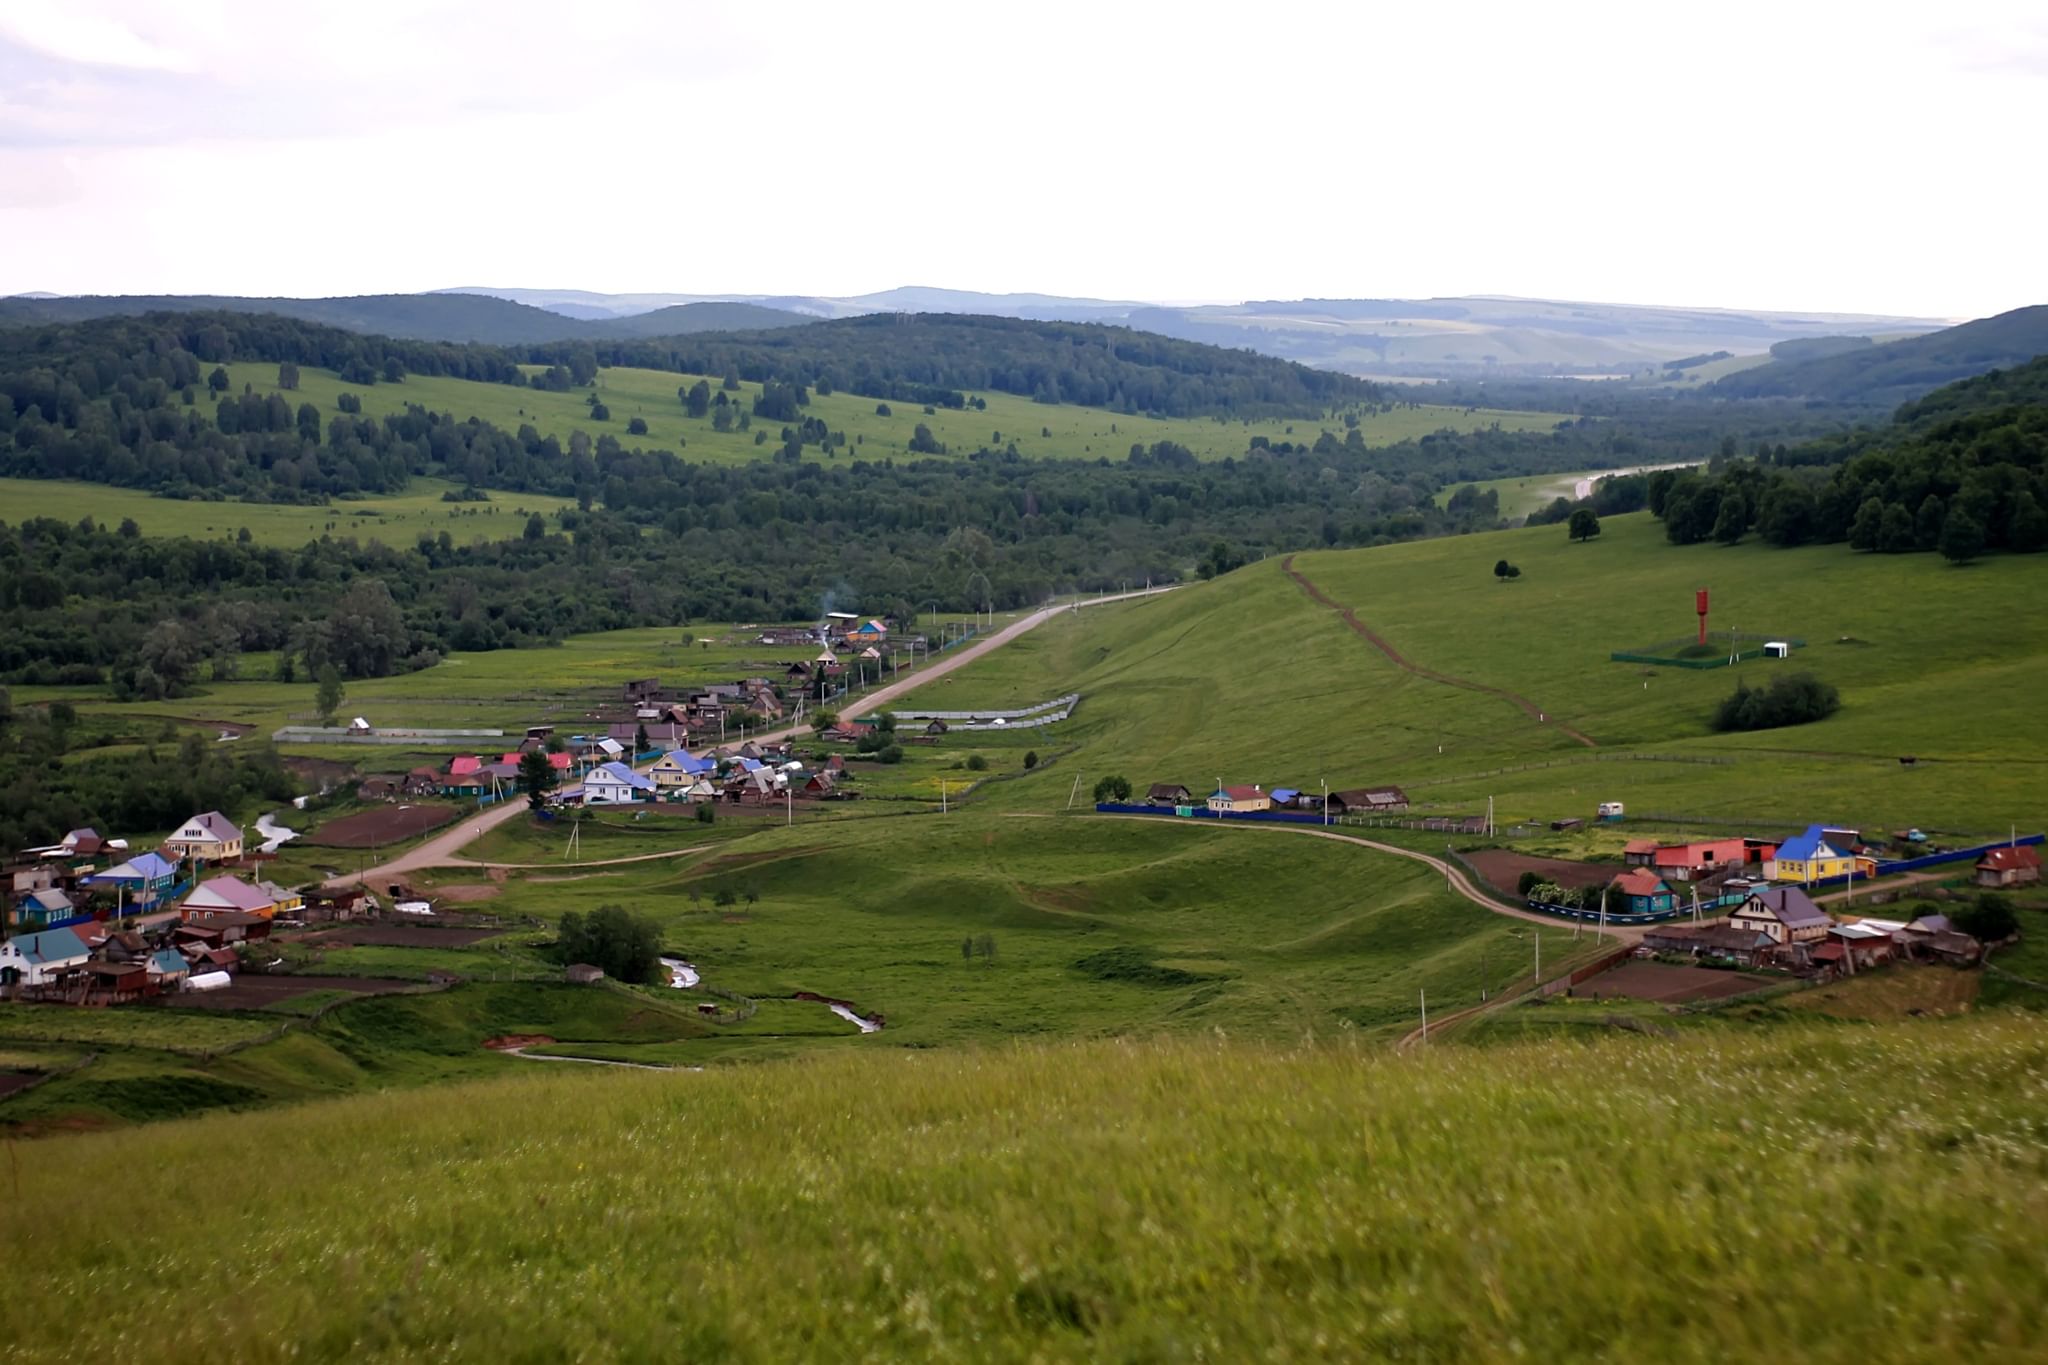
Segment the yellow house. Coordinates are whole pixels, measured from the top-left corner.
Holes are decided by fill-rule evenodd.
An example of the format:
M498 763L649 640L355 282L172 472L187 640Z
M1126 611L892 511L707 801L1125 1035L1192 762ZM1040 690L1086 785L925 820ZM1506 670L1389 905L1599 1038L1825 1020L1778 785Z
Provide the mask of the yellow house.
M1796 882L1803 884L1847 877L1858 870L1859 860L1851 853L1837 849L1827 843L1821 826L1814 825L1780 845L1773 857L1765 862L1764 875L1768 880Z
M1270 810L1272 798L1257 785L1245 786L1221 786L1207 799L1208 810L1221 813L1232 813Z
M210 811L195 816L186 821L174 835L164 841L164 846L180 858L211 864L239 860L243 852L243 831L218 811Z

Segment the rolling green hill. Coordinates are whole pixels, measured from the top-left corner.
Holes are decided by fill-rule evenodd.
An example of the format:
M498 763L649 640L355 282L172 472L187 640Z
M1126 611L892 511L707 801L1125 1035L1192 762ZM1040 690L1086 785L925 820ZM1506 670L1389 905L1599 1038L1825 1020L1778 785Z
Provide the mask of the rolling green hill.
M2034 305L1927 334L1805 359L1779 360L1723 376L1711 388L1713 395L1736 398L1791 397L1837 402L1903 403L1950 383L1997 368L2019 364L2048 352L2048 305Z
M132 1353L143 1322L151 1360L650 1359L1303 1359L1799 1361L2038 1358L2048 1347L2040 1313L2044 1056L2037 1024L1990 1019L1869 1029L1804 1029L1722 1045L1637 1039L1392 1056L1327 1045L1254 1046L1218 1038L836 1056L689 1076L543 1066L438 1092L385 1092L272 1114L214 1116L135 1132L56 1139L16 1149L0 1252L14 1269L0 1315L13 1358L29 1362ZM110 1231L103 1200L79 1197L80 1170L144 1171L162 1189L206 1189L204 1216L137 1217ZM226 1335L217 1315L189 1312L195 1286L231 1273L240 1299L263 1306Z
M1848 554L1839 547L1671 546L1647 513L1607 519L1599 539L1580 546L1558 525L1296 558L1295 568L1417 666L1525 698L1542 720L1502 697L1406 672L1306 595L1274 559L1137 606L1068 615L991 659L935 684L921 704L956 709L1034 701L1078 689L1085 701L1061 737L1089 777L1121 771L1133 782L1257 782L1316 790L1392 781L1435 809L1471 814L1494 796L1500 822L1590 815L1597 801L1624 800L1631 809L1778 827L1824 819L1989 834L2048 824L2042 761L2029 744L2031 698L2048 693L2048 625L2012 608L2048 589L2048 557L2006 555L1959 572L1932 556L1889 558ZM1693 634L1693 590L1711 589L1714 626L1807 640L1791 662L1694 672L1609 662L1608 653ZM1810 671L1841 688L1842 711L1819 724L1739 735L1712 735L1707 718L1740 677L1754 684L1772 669ZM1065 801L1070 772L1004 784L992 798L1011 808L1056 808ZM1502 557L1523 569L1519 580L1497 583L1491 568Z

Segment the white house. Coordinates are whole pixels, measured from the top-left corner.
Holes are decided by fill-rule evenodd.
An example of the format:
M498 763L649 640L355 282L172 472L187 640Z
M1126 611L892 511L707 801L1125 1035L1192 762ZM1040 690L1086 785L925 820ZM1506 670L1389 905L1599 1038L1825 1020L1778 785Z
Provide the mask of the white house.
M216 864L223 861L239 859L243 851L243 831L219 812L211 811L190 818L165 842L164 847L175 852L178 857Z
M627 804L652 798L656 789L653 782L624 763L615 761L604 763L585 776L582 786L584 805Z
M84 941L69 927L21 935L0 942L0 982L17 981L24 986L39 986L52 981L61 973L85 966L90 955Z

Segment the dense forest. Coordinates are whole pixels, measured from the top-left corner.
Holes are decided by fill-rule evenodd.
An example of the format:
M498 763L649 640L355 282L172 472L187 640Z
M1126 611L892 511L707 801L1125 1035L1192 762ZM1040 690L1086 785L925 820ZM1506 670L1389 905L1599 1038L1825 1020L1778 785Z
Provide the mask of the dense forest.
M1648 501L1674 543L1735 542L1752 533L1775 545L1845 541L1854 549L1892 553L1935 550L1960 563L1990 551L2036 552L2048 547L2048 356L1957 383L1902 406L1889 427L1817 442L1757 460L1719 460L1705 472L1652 475Z

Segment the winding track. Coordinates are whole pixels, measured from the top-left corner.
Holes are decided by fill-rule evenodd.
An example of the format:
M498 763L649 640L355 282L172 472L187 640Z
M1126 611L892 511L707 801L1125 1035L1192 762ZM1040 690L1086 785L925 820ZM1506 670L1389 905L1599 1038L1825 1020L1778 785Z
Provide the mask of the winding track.
M848 720L882 707L917 688L966 665L1065 612L1096 605L1159 595L1173 590L1173 584L1148 589L1108 595L1039 609L990 635L933 662L913 674L845 704L837 713ZM526 810L525 802L507 799L491 810L463 818L453 828L382 864L355 874L331 878L325 885L336 888L398 878L409 872L444 866L532 866L479 863L456 856L461 848ZM754 736L757 742L772 743L807 732L807 726L793 725ZM640 861L673 856L697 850L680 850L606 862ZM575 866L600 866L606 863L590 862Z
M1334 600L1294 567L1295 555L1290 553L1282 559L1281 569L1314 601L1338 613L1351 630L1377 649L1399 668L1430 681L1453 687L1497 696L1508 701L1542 724L1551 725L1575 741L1589 748L1598 748L1596 741L1578 730L1549 718L1546 712L1527 699L1513 692L1418 665L1408 660L1388 642L1358 618L1354 610Z

